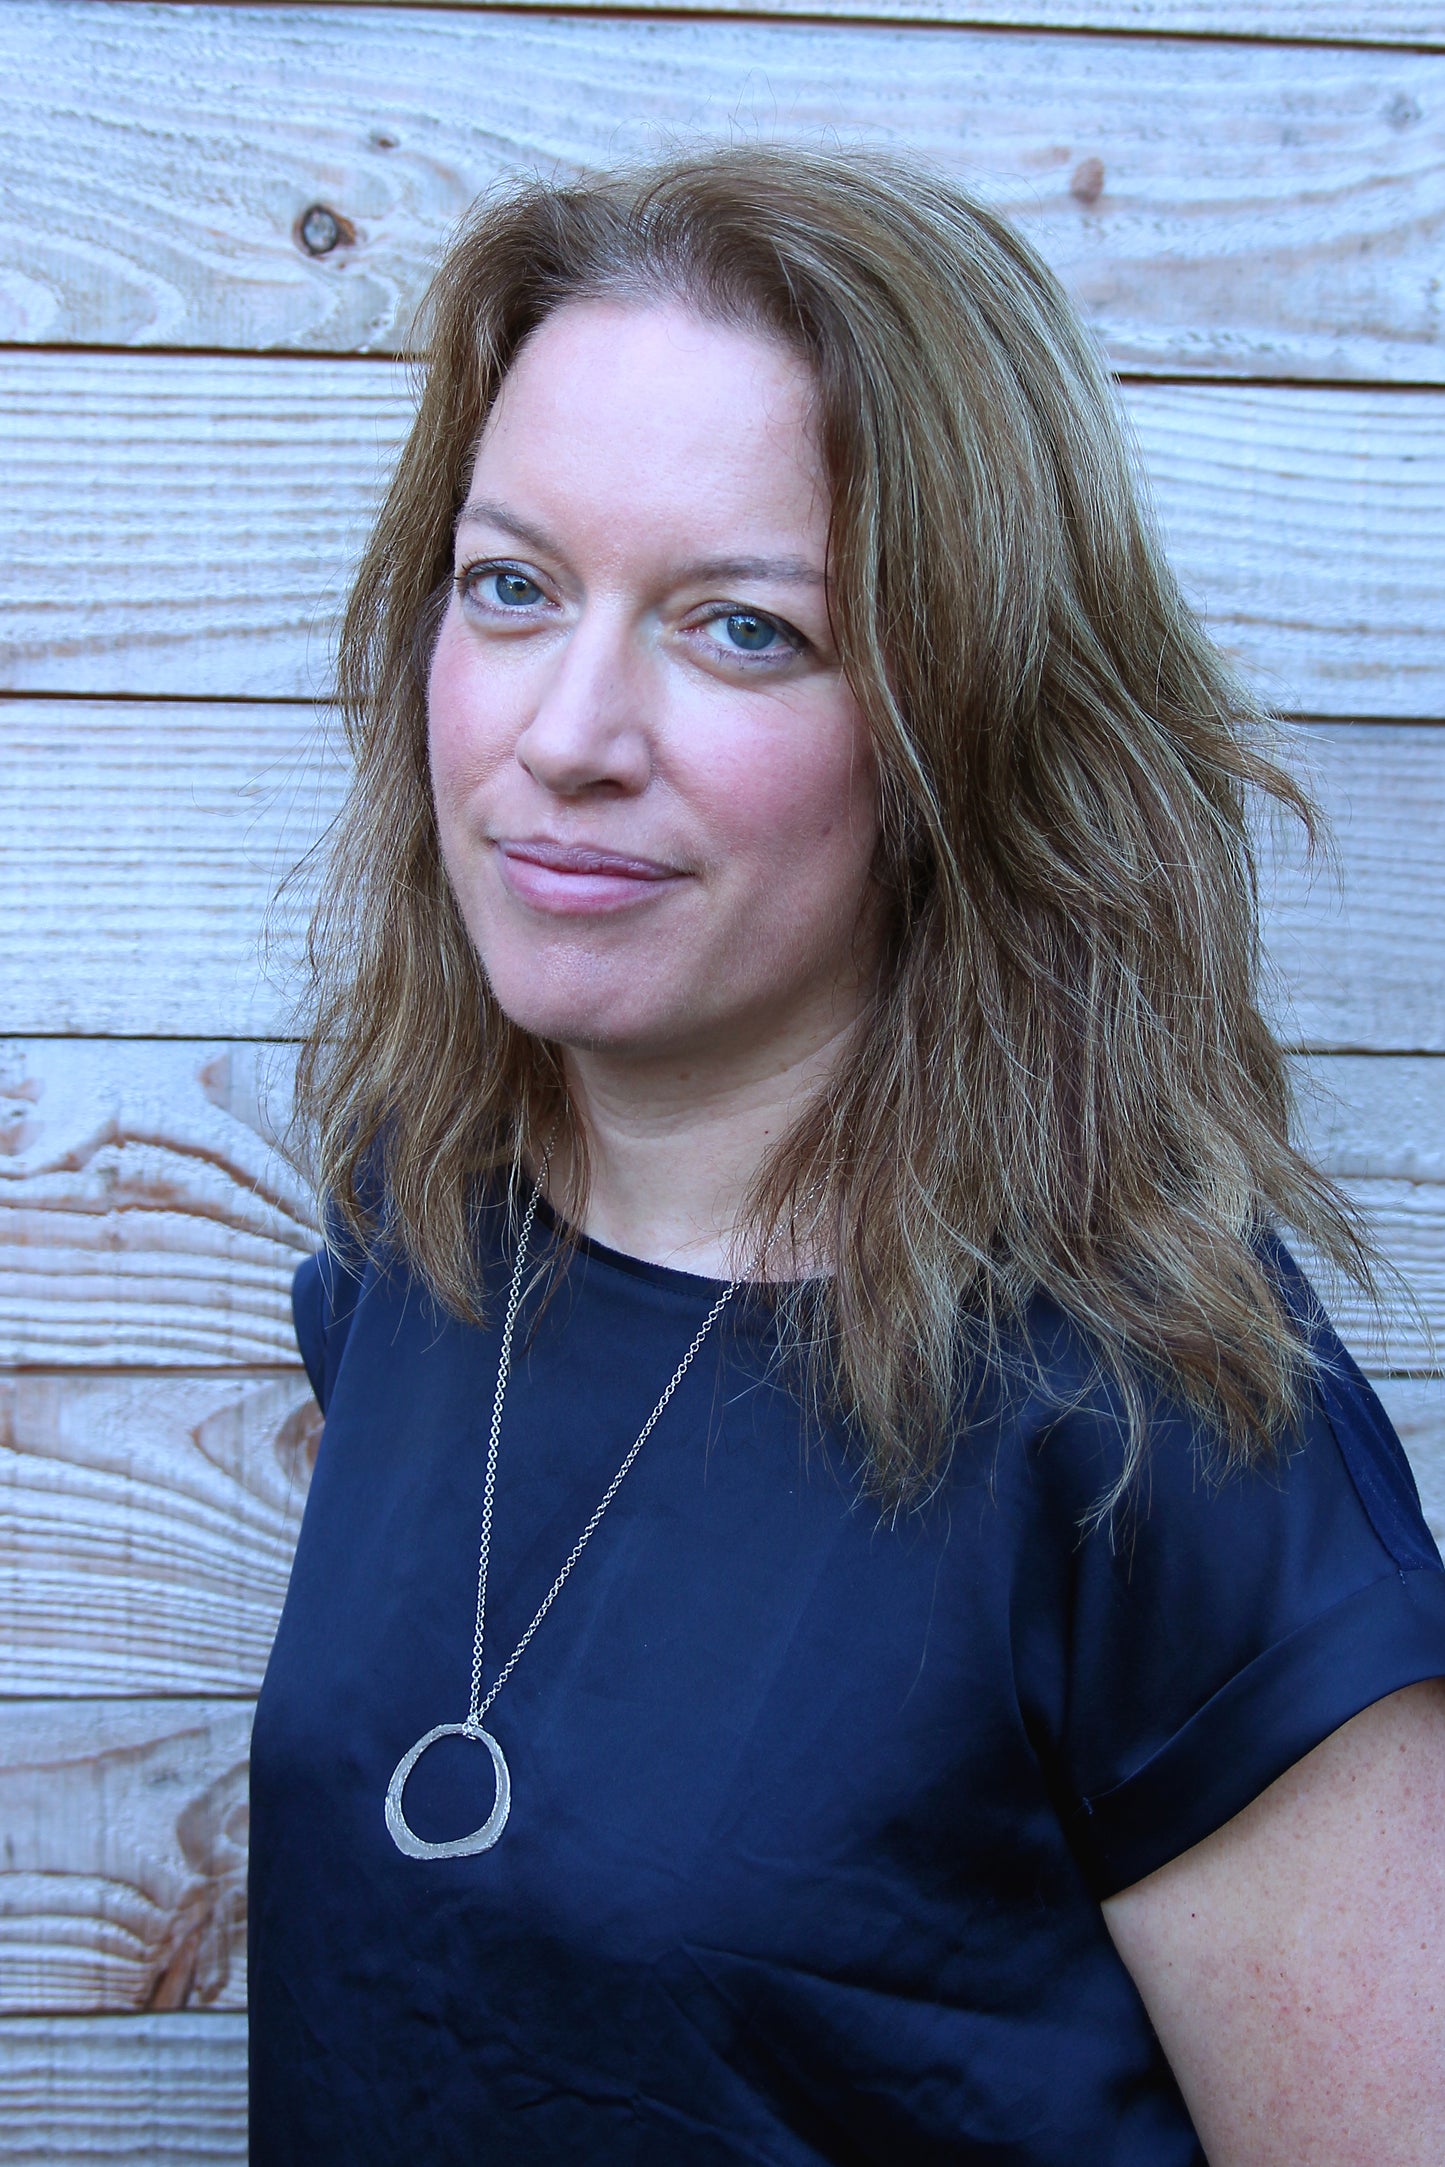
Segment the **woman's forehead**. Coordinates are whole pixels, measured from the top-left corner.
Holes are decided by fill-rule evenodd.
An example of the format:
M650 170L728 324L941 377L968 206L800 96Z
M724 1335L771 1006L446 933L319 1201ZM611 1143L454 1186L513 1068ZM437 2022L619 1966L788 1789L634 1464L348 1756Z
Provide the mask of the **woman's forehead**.
M806 363L792 349L765 333L704 316L680 299L639 300L604 297L571 301L550 314L519 348L504 379L482 434L482 443L523 414L532 428L553 420L575 425L581 418L603 411L614 426L626 421L668 428L719 405L735 410L739 421L797 431L810 429L814 387Z
M524 541L529 526L560 540L559 530L617 521L667 527L697 555L758 558L815 573L829 508L813 414L813 385L805 363L775 339L704 318L683 303L586 300L556 310L523 347L504 381L478 445L459 528L484 522L510 524Z

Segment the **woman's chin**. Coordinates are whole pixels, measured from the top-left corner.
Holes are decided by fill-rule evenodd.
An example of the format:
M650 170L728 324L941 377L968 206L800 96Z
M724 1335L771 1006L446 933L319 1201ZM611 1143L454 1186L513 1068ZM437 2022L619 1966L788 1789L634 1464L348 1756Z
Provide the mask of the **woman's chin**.
M689 1014L687 1002L639 999L639 988L600 982L564 989L499 975L491 977L492 992L504 1014L518 1028L539 1039L568 1049L649 1058L691 1041L703 1019Z

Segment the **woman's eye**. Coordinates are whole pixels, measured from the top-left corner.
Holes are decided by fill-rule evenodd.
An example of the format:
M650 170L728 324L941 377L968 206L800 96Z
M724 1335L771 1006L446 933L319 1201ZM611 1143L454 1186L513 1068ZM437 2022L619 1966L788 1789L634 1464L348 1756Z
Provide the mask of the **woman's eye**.
M499 606L512 610L527 609L544 599L541 588L534 580L514 569L492 566L476 566L463 569L457 581L465 596L485 606Z
M491 575L494 599L507 607L527 607L542 599L541 590L534 581L515 571L499 570Z
M736 609L709 619L703 627L714 643L737 654L750 655L795 652L798 643L776 619L759 612Z

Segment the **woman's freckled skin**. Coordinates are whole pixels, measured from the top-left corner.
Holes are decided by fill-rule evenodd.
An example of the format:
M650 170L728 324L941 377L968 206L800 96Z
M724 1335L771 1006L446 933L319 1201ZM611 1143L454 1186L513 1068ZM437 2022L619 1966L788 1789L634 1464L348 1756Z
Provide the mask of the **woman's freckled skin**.
M516 360L482 437L457 538L458 575L434 654L429 691L430 753L443 857L499 1005L526 1029L565 1045L706 1064L725 1046L730 1067L752 1045L766 1062L831 1039L856 1014L876 835L876 775L866 728L833 646L825 574L830 499L812 424L812 386L802 362L765 337L704 321L683 306L571 303L544 323ZM540 844L618 855L631 870L538 864L524 846Z

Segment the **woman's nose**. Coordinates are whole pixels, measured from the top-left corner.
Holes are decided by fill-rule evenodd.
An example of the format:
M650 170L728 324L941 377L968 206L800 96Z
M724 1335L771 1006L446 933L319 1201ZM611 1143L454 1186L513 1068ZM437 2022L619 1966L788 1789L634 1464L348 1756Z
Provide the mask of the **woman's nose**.
M649 669L624 625L601 621L577 626L551 661L530 717L516 744L516 756L537 783L560 797L573 797L599 791L634 795L646 787L652 767Z

